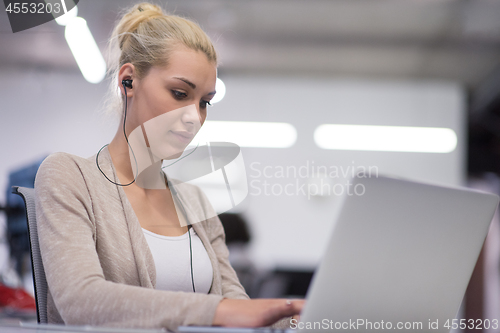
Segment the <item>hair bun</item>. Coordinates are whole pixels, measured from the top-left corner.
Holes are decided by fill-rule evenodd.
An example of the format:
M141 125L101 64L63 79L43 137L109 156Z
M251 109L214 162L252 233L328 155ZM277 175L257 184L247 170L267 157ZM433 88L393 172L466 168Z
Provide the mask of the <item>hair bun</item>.
M137 10L140 12L145 12L149 11L158 13L164 15L163 11L162 10L159 6L153 4L147 3L140 3L131 8L131 12Z
M136 4L125 14L117 25L115 29L114 35L118 36L120 49L122 49L125 42L128 38L128 34L133 33L136 31L140 24L154 18L166 16L162 9L159 6L145 2L145 3Z

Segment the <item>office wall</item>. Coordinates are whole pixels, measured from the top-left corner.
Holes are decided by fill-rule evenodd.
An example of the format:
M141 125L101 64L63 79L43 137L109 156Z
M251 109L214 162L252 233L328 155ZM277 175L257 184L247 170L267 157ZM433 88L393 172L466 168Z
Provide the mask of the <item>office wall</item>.
M379 81L340 79L321 79L282 77L223 77L227 87L227 97L214 108L208 118L215 120L236 120L289 122L297 128L298 138L295 146L285 149L269 149L243 148L249 184L249 195L240 208L252 223L256 238L252 248L254 257L262 264L298 267L312 267L317 262L333 225L332 215L338 196L310 196L300 189L303 184L307 185L314 171L326 166L330 175L331 187L346 181L342 174L330 174L332 170L350 174L359 167L375 172L442 184L455 185L461 184L464 179L464 155L466 136L464 130L464 91L459 85L448 82L414 81ZM458 145L455 151L445 154L323 150L316 146L313 139L314 128L323 123L343 124L446 127L453 129L458 137ZM279 173L291 165L303 173L295 175L291 172ZM288 185L288 194L278 194Z
M79 73L56 73L48 71L10 71L2 70L0 74L0 110L1 114L0 131L1 142L0 151L1 160L0 167L0 197L3 203L6 181L6 173L12 169L56 151L65 151L84 156L91 156L105 143L109 142L116 130L116 126L111 119L102 118L98 109L106 87L104 83L98 85L88 84Z
M331 186L347 181L341 173L350 174L358 167L371 168L382 174L392 174L426 181L457 185L464 181L465 122L464 93L462 87L452 82L412 81L375 81L365 80L267 76L222 76L228 89L225 99L209 110L209 120L233 120L287 122L295 125L299 137L293 147L284 149L242 148L249 184L249 196L236 210L245 214L251 224L254 237L250 253L259 266L313 267L318 260L332 226L332 211L338 199L338 195L312 196L304 192L302 185L308 183L315 167L323 167L339 172L338 177L330 176ZM8 171L56 150L84 156L94 155L102 145L110 141L116 130L117 123L100 115L99 110L106 87L104 83L97 85L87 84L79 73L58 73L39 71L20 71L1 70L0 75L0 99L1 103L0 144L0 201L4 203L4 192ZM458 145L455 151L445 154L413 153L362 152L324 150L317 147L313 140L314 128L323 123L365 124L446 127L453 129L458 135ZM300 174L275 175L282 168L302 170ZM293 195L277 194L288 183Z

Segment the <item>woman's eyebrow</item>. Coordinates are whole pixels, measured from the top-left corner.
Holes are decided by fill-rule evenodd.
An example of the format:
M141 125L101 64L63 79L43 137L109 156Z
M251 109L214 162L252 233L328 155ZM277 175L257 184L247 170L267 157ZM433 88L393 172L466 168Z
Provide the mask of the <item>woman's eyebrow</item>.
M189 85L192 89L196 89L196 85L188 80L184 78L180 77L174 77L174 78L182 81Z
M180 77L174 77L174 78L182 81L189 85L192 89L196 89L196 85L188 80L184 78ZM215 95L216 92L214 91L207 94L208 95Z

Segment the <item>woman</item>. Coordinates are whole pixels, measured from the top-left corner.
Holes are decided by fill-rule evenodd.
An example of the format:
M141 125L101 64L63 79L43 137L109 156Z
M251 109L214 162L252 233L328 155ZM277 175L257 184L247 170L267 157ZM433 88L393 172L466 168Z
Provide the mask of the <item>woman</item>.
M103 325L125 327L163 327L174 330L181 325L268 326L285 317L298 315L304 302L279 299L250 301L229 263L223 228L217 216L211 216L211 206L197 187L184 187L183 193L176 193L171 181L161 172L162 159L171 159L179 156L205 120L209 102L215 93L216 69L216 53L208 37L196 24L180 17L165 15L158 6L143 3L133 7L116 25L112 39L119 47L119 59L116 65L112 91L119 85L124 106L121 125L112 141L95 156L87 159L63 153L50 155L40 167L35 184L37 213L41 252L49 288L48 301L48 322L78 325ZM202 212L206 218L202 219L191 211Z

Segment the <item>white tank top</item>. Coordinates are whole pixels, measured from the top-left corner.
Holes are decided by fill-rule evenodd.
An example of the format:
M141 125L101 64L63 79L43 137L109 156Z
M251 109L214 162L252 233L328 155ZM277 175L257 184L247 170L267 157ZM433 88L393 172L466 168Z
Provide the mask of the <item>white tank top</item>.
M175 237L159 235L145 229L142 229L153 256L156 269L156 289L162 290L191 292L193 291L191 275L190 244L188 233ZM205 247L196 233L193 228L190 228L192 251L193 274L195 289L196 293L208 293L212 283L213 273L213 269Z

